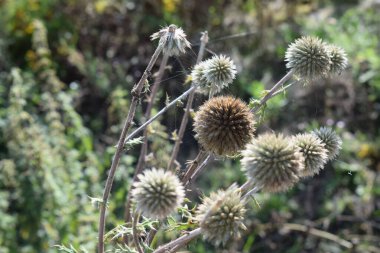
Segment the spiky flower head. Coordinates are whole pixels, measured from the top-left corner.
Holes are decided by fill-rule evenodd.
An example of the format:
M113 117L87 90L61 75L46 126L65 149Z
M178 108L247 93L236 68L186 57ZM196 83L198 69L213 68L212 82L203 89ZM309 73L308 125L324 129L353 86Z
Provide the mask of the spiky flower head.
M223 88L225 86L226 86L231 83L235 78L237 71L236 72L236 67L232 60L228 57L224 55L218 55L220 56L215 56L211 58L212 59L206 61L205 70L204 69L205 76L208 82L215 86Z
M180 55L181 53L185 53L186 48L190 48L190 42L186 39L186 35L182 29L173 24L169 25L171 26L166 27L155 33L151 35L151 40L159 39L159 44L163 46L163 52L164 54L168 54L170 56L176 55Z
M285 137L281 134L267 133L256 138L246 146L246 149L242 153L243 157L241 161L242 165L242 170L246 173L248 178L256 186L267 192L277 192L284 191L292 187L299 179L299 174L304 168L304 159L298 147L293 144L290 139Z
M211 193L209 197L205 197L202 204L198 207L196 219L199 223L204 238L217 246L221 244L224 245L230 240L240 237L241 230L245 230L246 228L243 222L246 210L244 201L241 201L241 192L235 184L225 190L220 190L215 193Z
M286 67L293 70L296 77L306 82L306 83L312 80L322 76L326 76L329 72L330 68L330 54L325 43L321 39L314 37L306 36L298 39L289 46L286 52L285 59L287 62Z
M323 143L316 135L309 133L305 133L303 134L299 134L295 136L293 140L295 144L299 147L303 156L305 160L305 168L301 172L301 176L305 177L308 176L312 176L319 173L326 163L328 158L327 152L328 152Z
M154 168L146 171L138 176L139 180L134 183L134 188L132 192L133 199L136 206L136 211L147 217L161 219L166 217L171 213L182 203L184 196L184 188L178 178L172 172Z
M347 67L348 63L347 55L343 49L337 46L333 45L327 45L327 49L330 55L330 62L331 60L330 71L331 73L335 73L339 74Z
M228 57L224 55L218 55L220 56L215 56L210 59L201 62L195 66L192 72L192 79L194 83L198 84L201 90L205 93L211 92L214 94L218 93L224 88L229 86L235 78L237 72L236 67L232 60Z
M197 91L202 92L200 93L208 94L210 90L211 84L207 80L204 73L206 64L207 64L206 61L203 61L195 65L191 73L191 78L193 83L197 85L198 85L198 87Z
M325 127L321 127L321 128L314 130L312 133L318 137L322 142L325 146L324 146L327 150L328 160L333 160L338 155L341 148L342 142L341 138L337 135L335 131L334 131L330 128Z
M234 155L240 150L244 148L247 143L252 139L254 130L254 120L253 115L250 111L249 107L242 101L240 99L229 96L219 96L209 100L201 106L194 119L194 129L196 133L195 137L203 148L208 151L218 155Z

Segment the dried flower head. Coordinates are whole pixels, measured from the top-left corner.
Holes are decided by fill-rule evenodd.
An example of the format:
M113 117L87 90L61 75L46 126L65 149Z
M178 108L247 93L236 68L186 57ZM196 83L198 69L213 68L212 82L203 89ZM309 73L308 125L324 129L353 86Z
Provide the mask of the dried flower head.
M138 176L139 180L133 184L134 188L132 192L133 199L136 206L136 211L141 213L145 216L151 218L156 218L160 219L164 218L174 211L182 203L184 196L184 188L177 177L172 172L154 168L146 171Z
M325 43L321 39L314 37L302 37L291 44L288 48L286 52L285 59L287 62L286 67L293 70L295 75L300 79L305 81L306 83L312 80L322 76L326 76L330 69L330 54Z
M215 56L210 59L201 62L195 66L191 74L193 82L199 85L201 92L205 93L209 93L210 91L214 94L218 93L224 88L229 86L235 78L236 74L236 67L232 60L228 57L223 55L218 55L220 56Z
M246 211L245 204L241 199L241 192L236 185L231 185L226 191L220 190L216 193L211 193L210 197L205 197L202 204L198 208L196 218L202 230L204 238L217 246L221 244L225 245L229 240L240 237L240 231L247 229L243 223L244 217Z
M326 163L328 158L327 152L328 152L321 140L313 134L307 133L303 134L299 134L294 137L294 142L300 149L303 156L305 160L305 168L301 172L301 176L305 177L308 176L312 176L319 173Z
M331 73L335 73L339 74L347 67L348 63L347 55L343 49L337 46L333 45L329 45L328 44L327 49L330 55L330 62L331 60L330 71Z
M250 111L248 106L242 101L240 99L229 96L219 96L211 99L201 106L194 119L194 129L196 133L195 137L203 148L218 155L234 155L240 150L244 148L247 143L252 139L254 130L254 122L253 115Z
M292 187L299 179L299 174L304 168L304 159L298 147L293 144L288 138L286 138L281 134L267 133L262 135L261 135L246 146L246 149L242 153L243 157L241 161L242 163L242 169L246 172L247 176L255 186L262 188L263 191L272 192L277 192L284 191Z
M185 53L186 48L190 48L190 42L186 39L186 35L182 29L173 24L169 26L162 29L158 32L155 33L151 35L151 40L159 39L159 43L162 44L163 48L163 52L164 54L168 54L170 56L176 55L180 55L181 53Z
M318 129L317 129L312 132L314 134L321 140L324 145L325 149L327 149L328 153L328 160L332 160L338 155L341 148L342 142L341 138L337 135L335 131L334 132L331 128L323 127Z

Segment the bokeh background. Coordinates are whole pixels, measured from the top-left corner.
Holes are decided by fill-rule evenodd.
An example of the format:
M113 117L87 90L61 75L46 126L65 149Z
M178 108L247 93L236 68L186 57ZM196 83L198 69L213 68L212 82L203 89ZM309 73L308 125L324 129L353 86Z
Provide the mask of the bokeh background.
M224 252L288 252L380 252L380 0L233 0L65 0L1 0L0 5L0 253L58 252L56 245L65 245L64 252L96 252L98 211L92 198L100 197L121 127L128 110L131 88L141 75L158 42L151 42L149 36L164 26L174 23L184 29L193 46L185 56L170 58L154 111L162 107L167 97L176 97L187 88L184 82L195 61L202 31L209 31L208 58L213 52L226 54L232 58L238 67L238 77L224 93L240 97L246 101L257 98L286 73L284 54L288 44L302 35L314 35L345 49L349 58L349 67L341 75L319 80L307 86L298 84L269 102L258 126L258 133L272 131L294 134L324 125L335 128L343 140L343 149L337 160L328 164L323 172L313 178L302 181L290 191L282 194L257 194L256 199L260 206L251 200L247 221L248 230ZM150 149L146 166L165 167L173 144L172 132L179 127L183 110L180 106L171 110L150 127ZM193 186L191 197L195 202L199 201L199 194L226 187L235 181L244 182L238 159L220 159L210 164ZM138 157L139 145L124 154L117 173L109 205L107 231L123 223L125 198ZM190 122L186 132L179 159L183 168L186 161L194 158L198 150ZM198 239L188 249L192 252L223 252ZM109 252L129 252L117 246L117 241L107 240ZM136 124L141 122L145 101L137 111ZM288 224L298 224L305 232L293 230ZM354 246L349 250L338 238L344 239ZM195 101L195 107L199 106L205 98L199 95ZM174 232L159 238L166 242Z

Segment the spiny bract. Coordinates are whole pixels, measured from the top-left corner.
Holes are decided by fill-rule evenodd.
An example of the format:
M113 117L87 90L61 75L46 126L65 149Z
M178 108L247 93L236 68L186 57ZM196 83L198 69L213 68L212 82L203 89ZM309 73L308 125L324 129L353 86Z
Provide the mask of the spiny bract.
M196 133L195 137L203 148L207 151L220 155L234 155L240 150L244 148L247 143L252 139L254 130L254 122L253 115L250 111L248 106L242 101L240 99L229 96L219 96L211 99L201 106L194 119L194 129Z
M133 184L134 188L132 192L133 199L136 206L136 211L147 217L160 219L164 218L174 211L182 203L184 196L184 188L178 178L172 172L154 168L146 171L138 176L139 180Z
M202 204L198 207L196 219L199 223L204 238L217 246L221 244L224 245L230 240L240 237L240 231L247 229L243 223L245 211L245 203L241 199L241 192L236 185L231 185L226 191L220 190L216 193L211 193L209 197L205 197Z
M330 60L330 54L325 43L321 39L314 37L306 36L308 37L302 37L298 39L289 46L286 52L285 59L287 62L286 67L293 70L296 77L306 82L307 83L312 80L322 76L325 76L329 73L331 61Z
M186 49L186 48L190 48L190 42L186 39L186 35L182 29L173 24L169 26L162 29L158 32L155 33L151 35L151 40L159 39L159 44L163 44L163 52L164 54L168 54L170 56L176 55L180 55L181 53L185 53Z
M324 127L317 129L312 132L314 134L321 140L328 152L328 160L333 160L338 155L341 148L342 142L341 138L330 128Z
M289 139L284 137L282 134L267 133L262 135L261 135L246 146L246 148L242 153L243 157L241 161L242 163L242 170L246 172L248 178L256 186L267 192L278 192L287 190L295 184L299 179L299 174L304 168L303 157L298 147L295 146Z
M326 163L328 158L327 152L328 152L325 146L319 138L313 134L307 133L303 133L305 134L300 134L296 135L293 139L295 145L299 147L302 154L305 160L305 169L301 171L301 176L305 177L308 176L312 176L319 173Z

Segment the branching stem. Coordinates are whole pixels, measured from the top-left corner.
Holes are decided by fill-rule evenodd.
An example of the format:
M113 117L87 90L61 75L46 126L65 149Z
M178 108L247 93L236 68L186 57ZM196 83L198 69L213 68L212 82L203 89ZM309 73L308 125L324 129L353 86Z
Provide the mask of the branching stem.
M195 94L195 90L193 90L190 94L187 102L184 115L183 115L180 127L178 133L170 160L168 164L168 170L171 170L178 155L178 154L185 130L188 122L190 111L191 110ZM208 41L208 33L204 32L201 38L201 43L196 63L197 64L202 60L204 53L205 47Z
M135 170L131 185L129 188L128 193L127 199L125 207L124 216L125 221L127 224L130 220L131 215L130 212L131 198L131 194L130 194L133 184L137 179L137 176L142 172L145 162L145 157L147 152L148 144L148 137L147 139L148 133L147 128L145 128L143 136L143 143L141 147L140 152L138 163ZM158 73L151 90L151 93L148 99L148 102L144 117L149 120L151 113L161 80L164 74L164 71L167 64L169 58L169 54L164 54L159 68Z
M104 233L105 229L106 209L107 204L111 190L115 174L117 168L122 154L127 133L132 123L138 103L141 93L143 87L158 57L163 49L163 43L160 43L156 49L145 70L141 78L137 84L135 84L132 90L132 95L133 95L127 118L124 125L120 136L115 154L109 172L103 194L102 203L100 207L100 212L98 234L98 253L104 253Z
M152 253L160 253L171 252L171 249L175 248L179 248L185 245L195 238L201 234L201 228L198 228L170 242L165 245L161 246Z

